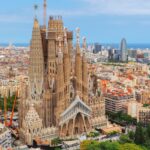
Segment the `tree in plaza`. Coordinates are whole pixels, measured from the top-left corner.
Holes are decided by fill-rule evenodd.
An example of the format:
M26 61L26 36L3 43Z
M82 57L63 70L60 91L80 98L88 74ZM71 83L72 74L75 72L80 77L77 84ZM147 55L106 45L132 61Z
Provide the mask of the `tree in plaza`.
M134 142L137 144L142 144L140 145L144 144L145 140L145 138L142 126L140 123L136 126L135 137Z

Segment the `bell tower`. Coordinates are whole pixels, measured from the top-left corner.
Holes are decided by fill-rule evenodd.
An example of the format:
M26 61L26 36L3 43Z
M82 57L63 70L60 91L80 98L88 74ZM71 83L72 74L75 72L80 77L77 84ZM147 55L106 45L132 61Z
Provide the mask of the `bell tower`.
M30 58L29 75L30 81L31 95L32 99L39 100L42 94L43 90L43 83L44 63L43 54L42 39L39 24L37 19L35 17L34 24L32 33L32 37L30 49L31 49L30 54Z
M78 27L76 30L76 41L77 39L76 45L76 49L75 64L75 69L76 83L76 95L77 93L80 97L81 99L82 97L82 61L80 49L80 30Z

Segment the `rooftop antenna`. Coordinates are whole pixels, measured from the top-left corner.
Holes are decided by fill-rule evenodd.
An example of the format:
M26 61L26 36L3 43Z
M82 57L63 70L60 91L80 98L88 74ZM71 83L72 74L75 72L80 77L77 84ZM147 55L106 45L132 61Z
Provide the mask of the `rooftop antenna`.
M44 5L43 6L44 10L43 15L43 21L45 28L46 26L46 22L47 10L47 2L48 1L44 0Z
M37 13L38 5L36 3L34 6L35 16L36 19L37 17Z

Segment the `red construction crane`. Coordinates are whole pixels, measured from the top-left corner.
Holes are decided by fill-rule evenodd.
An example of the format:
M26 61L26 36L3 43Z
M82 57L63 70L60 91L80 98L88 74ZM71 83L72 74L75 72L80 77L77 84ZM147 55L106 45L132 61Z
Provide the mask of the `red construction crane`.
M18 94L18 90L15 94L15 98L13 104L12 111L10 117L10 121L8 124L7 120L8 116L7 118L7 100L5 95L4 99L4 114L5 122L5 126L9 127L12 126L12 122L14 114L14 111L16 104Z
M7 100L5 95L4 97L4 114L5 126L7 126Z
M15 95L15 97L14 101L11 115L10 120L10 122L9 126L12 126L12 122L14 114L14 110L16 105L17 95L18 97L18 90Z
M102 88L103 93L105 93L107 89L107 80L101 80Z

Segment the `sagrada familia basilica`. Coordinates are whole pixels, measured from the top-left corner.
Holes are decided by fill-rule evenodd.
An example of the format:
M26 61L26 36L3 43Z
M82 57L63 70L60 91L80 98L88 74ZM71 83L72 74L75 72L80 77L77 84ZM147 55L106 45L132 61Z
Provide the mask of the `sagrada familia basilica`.
M107 122L105 115L105 103L102 94L97 94L97 89L93 90L94 86L94 82L91 76L88 72L88 66L85 53L87 48L86 45L86 40L84 37L82 47L80 47L80 30L78 27L76 30L76 45L74 49L73 42L73 33L66 28L64 28L63 22L61 16L50 16L48 24L48 27L44 26L40 27L38 20L35 18L33 27L32 36L30 47L30 54L29 77L29 86L22 85L22 96L19 105L19 129L20 138L28 144L32 144L33 140L37 137L43 139L52 139L56 137L62 137L60 138L71 137L75 137L82 134L90 131L94 128L99 127L106 126Z

